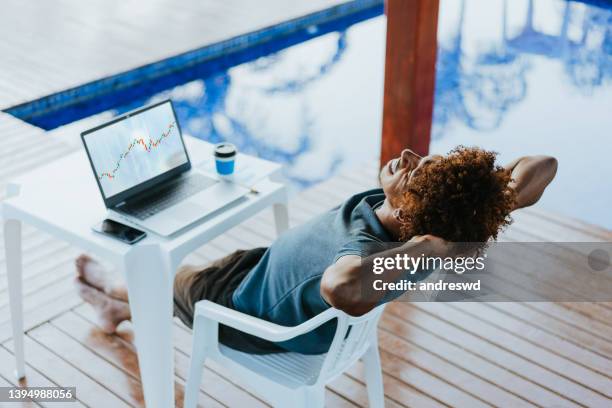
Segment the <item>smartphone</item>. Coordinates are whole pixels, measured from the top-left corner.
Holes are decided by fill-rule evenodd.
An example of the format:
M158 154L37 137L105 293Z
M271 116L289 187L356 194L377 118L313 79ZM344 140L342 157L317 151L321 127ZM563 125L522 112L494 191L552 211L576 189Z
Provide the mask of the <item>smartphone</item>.
M133 244L141 240L146 237L146 232L137 229L132 227L110 219L106 219L92 228L94 231L112 237L128 244Z

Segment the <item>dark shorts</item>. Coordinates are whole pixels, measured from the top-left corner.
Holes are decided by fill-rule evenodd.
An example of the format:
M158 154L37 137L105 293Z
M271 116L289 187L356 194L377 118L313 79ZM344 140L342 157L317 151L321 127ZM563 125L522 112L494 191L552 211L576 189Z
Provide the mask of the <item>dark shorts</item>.
M267 248L257 248L249 250L239 250L204 267L185 266L180 268L176 275L174 283L174 313L187 327L192 327L195 302L206 299L229 308L234 308L232 297L233 293L248 273L257 263L265 252ZM219 340L222 344L238 350L256 354L261 354L285 351L274 344L223 325L219 325Z

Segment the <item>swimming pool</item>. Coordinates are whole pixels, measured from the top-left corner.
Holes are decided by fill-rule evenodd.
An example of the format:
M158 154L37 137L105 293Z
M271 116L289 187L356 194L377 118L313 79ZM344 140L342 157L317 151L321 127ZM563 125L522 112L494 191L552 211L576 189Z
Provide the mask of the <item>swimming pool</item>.
M612 228L612 187L609 180L612 170L607 150L612 148L612 6L557 0L522 1L482 0L441 0L436 91L431 152L446 152L458 144L475 145L498 151L503 162L525 154L548 154L556 156L560 163L558 177L540 203L540 207ZM327 27L310 26L307 31L308 40L270 53L252 54L250 61L238 60L233 64L195 67L186 74L133 90L119 98L107 98L97 111L95 101L84 108L89 115L105 110L102 116L113 115L167 97L173 98L184 132L212 142L231 141L242 151L286 164L286 176L298 190L328 178L339 170L377 159L379 150L384 66L385 20L379 9L352 20L345 19ZM83 116L77 106L66 112L32 120L37 126L51 128Z
M612 2L599 2L599 6L576 2L554 1L468 1L444 1L440 16L439 57L435 113L431 151L444 152L458 144L475 145L498 151L503 162L526 154L548 154L559 158L559 167L557 177L537 206L612 229L612 162L608 153L612 146Z

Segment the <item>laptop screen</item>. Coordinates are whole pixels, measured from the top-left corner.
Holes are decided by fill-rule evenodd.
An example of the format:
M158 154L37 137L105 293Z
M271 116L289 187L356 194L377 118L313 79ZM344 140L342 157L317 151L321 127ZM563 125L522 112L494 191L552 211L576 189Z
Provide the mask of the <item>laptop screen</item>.
M104 196L110 198L146 181L188 162L188 158L184 147L175 115L171 103L169 101L125 117L84 135L83 139Z

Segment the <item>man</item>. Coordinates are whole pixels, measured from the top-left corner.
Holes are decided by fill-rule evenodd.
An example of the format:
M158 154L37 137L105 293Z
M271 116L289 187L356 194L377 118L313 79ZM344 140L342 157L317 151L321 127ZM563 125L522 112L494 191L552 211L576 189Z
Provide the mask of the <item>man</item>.
M363 296L362 287L375 277L362 268L362 259L372 255L373 244L398 241L405 242L398 248L386 251L385 255L404 254L411 256L442 256L448 254L452 242L471 242L482 243L496 239L498 232L511 222L510 211L535 204L555 175L558 164L553 157L537 156L519 158L505 167L495 165L495 153L476 148L458 147L445 156L433 155L422 158L408 149L383 167L380 173L381 188L353 195L341 205L283 234L269 247L236 252L204 268L185 267L177 272L174 287L175 314L186 324L191 326L195 302L207 299L237 310L278 324L290 326L298 325L332 306L352 315L364 314L381 302L382 293L376 298ZM83 254L76 261L78 275L76 281L80 295L97 309L104 329L112 333L121 321L131 319L126 289L112 282L101 266ZM328 349L334 334L335 322L331 321L308 334L280 343L271 343L223 326L219 333L220 341L228 346L253 353L268 353L288 350L312 354L323 353ZM397 273L376 276L390 282L398 278Z

